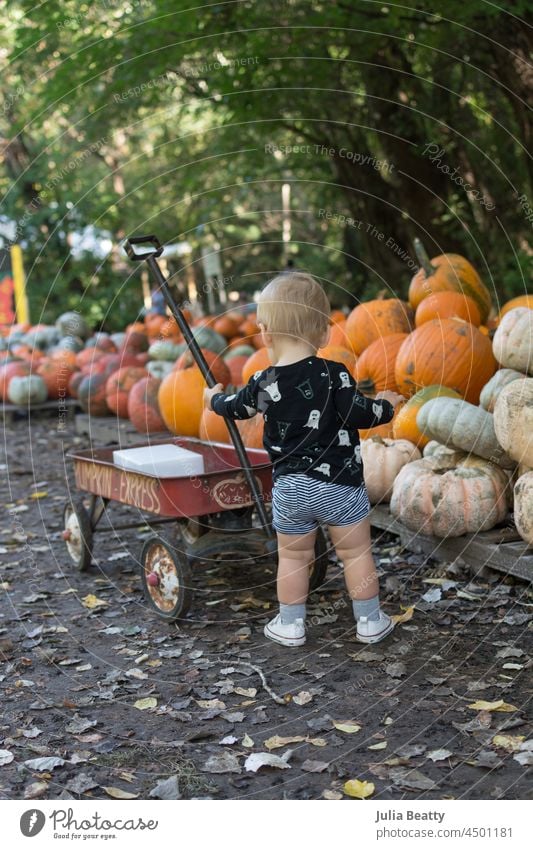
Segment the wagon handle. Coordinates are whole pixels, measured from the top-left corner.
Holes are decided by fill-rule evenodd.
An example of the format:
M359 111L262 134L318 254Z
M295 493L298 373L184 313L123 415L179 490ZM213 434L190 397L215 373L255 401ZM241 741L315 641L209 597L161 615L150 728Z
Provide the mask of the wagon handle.
M180 329L203 376L210 388L216 385L216 381L180 307L176 304L166 280L158 264L157 259L163 252L163 248L155 235L129 238L126 242L125 249L128 256L134 261L145 260L154 279L162 293L169 308ZM270 524L256 479L252 471L240 433L234 420L225 418L228 429L247 482L251 491L263 529L269 540L273 540L275 536ZM136 253L133 245L150 244L155 250Z

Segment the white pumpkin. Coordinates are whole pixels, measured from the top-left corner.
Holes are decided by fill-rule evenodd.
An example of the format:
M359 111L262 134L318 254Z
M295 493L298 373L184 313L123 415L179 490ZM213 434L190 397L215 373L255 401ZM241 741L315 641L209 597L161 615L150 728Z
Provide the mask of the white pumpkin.
M501 365L507 368L516 370L525 374L533 374L533 310L526 307L521 307L511 310L503 316L493 338L493 352L496 359Z
M423 457L430 457L455 456L460 459L464 454L453 447L446 446L435 440L431 440L423 449Z
M513 381L524 377L524 374L513 369L501 368L496 372L483 388L480 395L480 406L491 414L494 410L495 404L499 394L504 387Z
M21 406L25 406L42 403L47 400L48 392L47 386L43 378L37 375L30 375L26 376L16 376L11 379L8 386L8 398L11 403Z
M529 467L533 467L533 378L524 378L513 382L502 390L497 399L494 414L494 423L497 439L509 456L519 463Z
M445 397L439 397L430 400L422 406L417 415L417 426L425 435L446 445L481 457L499 465L503 468L513 468L515 464L506 454L496 437L492 415L486 411L463 400Z
M379 437L372 437L361 441L361 455L363 462L365 484L371 505L389 500L395 478L402 467L406 464L421 457L420 451L414 444L407 440L383 439Z
M530 471L520 477L516 483L514 489L514 516L516 527L522 538L533 547L533 471Z
M453 458L443 456L435 458L429 457L405 465L396 477L390 502L391 513L412 531L441 538L454 537L487 530L505 519L508 513L511 489L508 473L489 461L474 456L464 457L456 466Z

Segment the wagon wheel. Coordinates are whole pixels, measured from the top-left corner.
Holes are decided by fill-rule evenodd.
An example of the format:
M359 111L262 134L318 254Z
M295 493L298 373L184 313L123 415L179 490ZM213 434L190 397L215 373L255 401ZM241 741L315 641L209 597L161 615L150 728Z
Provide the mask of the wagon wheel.
M141 554L141 576L145 597L150 606L164 619L171 621L184 617L190 606L192 599L192 574L185 554L161 536L153 535L145 541Z
M66 504L64 510L64 528L62 535L67 547L68 554L78 570L82 572L87 571L91 565L92 557L93 532L88 511L85 507L81 498L74 498Z
M325 579L328 565L328 547L326 538L323 528L318 526L315 544L315 559L310 566L309 583L309 591L311 592L321 587Z

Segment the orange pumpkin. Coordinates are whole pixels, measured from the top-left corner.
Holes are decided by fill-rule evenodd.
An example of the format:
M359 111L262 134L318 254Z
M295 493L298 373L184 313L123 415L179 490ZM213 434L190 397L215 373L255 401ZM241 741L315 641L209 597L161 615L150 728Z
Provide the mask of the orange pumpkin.
M199 435L200 439L211 442L217 442L230 443L231 439L225 419L213 411L206 408L204 408L200 422L199 431Z
M341 346L336 346L329 344L329 345L318 350L317 356L328 360L344 364L352 375L357 361L356 356L349 350Z
M246 344L244 341L244 336L239 333L230 339L227 346L227 350L234 349L232 348L243 346L241 345Z
M84 349L76 355L76 366L81 369L92 364L104 356L106 352L100 348L92 347Z
M188 368L171 371L162 381L158 394L158 401L161 414L167 428L173 433L178 435L198 437L200 422L203 410L203 394L206 384L198 368Z
M518 307L524 307L533 309L533 294L527 294L513 298L505 303L499 313L498 320L499 320L509 311Z
M162 381L150 375L136 382L130 391L127 403L128 417L137 431L144 434L159 433L166 430L164 422L159 410L158 401L158 391Z
M230 383L235 386L239 386L243 385L243 368L250 357L244 356L236 356L226 361L230 372Z
M37 369L37 373L44 381L47 387L49 399L55 399L66 396L68 391L68 386L71 375L78 369L68 361L58 358L47 358L40 363Z
M225 386L230 382L231 376L229 367L222 358L208 349L202 348L201 350L214 377L217 383L221 383ZM173 368L178 369L198 368L190 350L188 349L181 354Z
M396 333L375 340L361 355L357 362L353 374L358 386L359 390L365 394L373 395L384 390L398 391L395 376L395 363L398 352L403 342L408 336L404 333Z
M344 321L332 324L330 328L330 334L328 346L341 346L353 352L353 349L346 333L346 319Z
M376 339L395 333L408 333L412 330L413 315L410 306L397 298L390 299L376 299L359 305L349 315L346 324L346 331L348 339L355 353L359 355Z
M242 380L245 385L249 380L257 371L261 371L272 364L266 347L262 347L249 357L242 370Z
M421 432L417 425L417 415L422 406L428 401L434 398L443 396L457 398L461 397L458 393L446 386L438 385L432 385L421 389L404 404L399 412L395 417L393 423L393 435L395 439L405 439L410 441L421 449L427 445L430 439Z
M477 404L481 390L496 370L497 365L492 352L491 340L468 322L450 318L426 322L410 334L403 343L397 355L395 373L399 393L409 397L423 387L442 384L455 390L470 403Z
M240 432L244 444L246 448L263 448L264 420L262 414L257 414L251 418L237 421L237 426Z
M167 321L166 317L156 313L148 314L147 315L145 320L148 337L152 340L158 337L161 332L161 328Z
M122 418L128 418L128 398L130 391L138 381L147 376L146 370L143 367L127 366L113 373L108 379L106 385L106 401L111 412Z
M341 324L345 322L346 316L342 310L335 309L331 311L330 317L330 321L334 324Z
M239 326L234 320L227 315L218 317L213 325L213 329L227 339L231 338L237 333Z
M482 323L486 323L491 307L491 296L473 266L464 257L454 254L442 254L430 260L420 240L415 239L415 248L421 267L411 280L408 297L409 302L415 310L426 297L434 293L444 291L455 291L468 296L475 302L478 307Z
M137 321L130 324L126 327L126 333L129 334L134 332L144 334L146 333L146 327L145 322Z
M383 439L388 439L393 438L393 432L394 422L403 406L405 402L402 402L396 406L393 418L390 422L367 429L359 429L358 432L361 440L375 437L379 437Z
M7 394L9 383L13 377L24 377L30 375L31 371L29 364L27 362L20 360L15 360L0 367L0 396L3 400L7 400Z
M147 351L149 345L147 337L145 333L140 333L136 331L128 331L119 352L135 353L139 353Z
M68 383L68 395L73 398L78 398L78 389L81 382L87 375L82 371L75 371L70 377Z
M422 300L416 310L415 317L416 328L429 320L451 318L459 318L479 327L481 320L479 310L475 302L468 296L458 292L442 291L430 295Z
M50 355L50 359L59 361L75 369L77 368L76 359L76 352L65 349L61 349L54 352Z
M162 339L180 342L183 338L176 321L173 317L168 317L159 328L159 335Z

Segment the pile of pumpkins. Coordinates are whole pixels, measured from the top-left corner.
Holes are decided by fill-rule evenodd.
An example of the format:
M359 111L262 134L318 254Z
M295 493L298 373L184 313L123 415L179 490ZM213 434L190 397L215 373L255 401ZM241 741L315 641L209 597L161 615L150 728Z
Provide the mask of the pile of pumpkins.
M461 256L446 253L431 260L421 253L421 268L411 281L407 303L397 298L378 298L358 305L347 317L342 311L333 311L329 343L318 355L343 363L356 379L359 389L370 397L388 388L406 397L390 423L359 432L367 486L372 504L390 502L391 513L414 531L444 537L484 531L505 520L514 504L515 525L524 539L533 545L533 294L511 300L495 315L490 294L472 265ZM119 334L92 333L78 312L61 315L54 327L16 327L0 341L0 396L18 404L71 395L89 414L128 417L141 434L169 432L211 441L231 441L224 419L203 408L204 381L174 320L151 312ZM184 311L215 378L231 391L245 384L253 373L271 364L253 313L232 310L223 315L196 319ZM260 415L238 423L246 447L262 447L263 421Z

